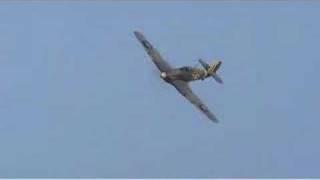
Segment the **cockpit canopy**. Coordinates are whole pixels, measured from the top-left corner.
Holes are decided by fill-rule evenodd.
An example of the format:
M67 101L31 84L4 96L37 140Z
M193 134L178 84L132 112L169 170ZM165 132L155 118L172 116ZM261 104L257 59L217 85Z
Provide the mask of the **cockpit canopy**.
M192 67L186 66L179 68L181 71L185 71L188 72L192 71Z

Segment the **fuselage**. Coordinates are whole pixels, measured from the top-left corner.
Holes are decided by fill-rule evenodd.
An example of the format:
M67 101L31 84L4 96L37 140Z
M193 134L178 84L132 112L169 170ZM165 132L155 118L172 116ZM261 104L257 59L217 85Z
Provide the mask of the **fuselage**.
M206 70L202 69L185 66L186 67L177 68L172 70L168 72L162 72L160 75L161 78L167 82L170 83L176 80L180 80L188 82L198 80L202 80L206 78L207 77L207 73Z

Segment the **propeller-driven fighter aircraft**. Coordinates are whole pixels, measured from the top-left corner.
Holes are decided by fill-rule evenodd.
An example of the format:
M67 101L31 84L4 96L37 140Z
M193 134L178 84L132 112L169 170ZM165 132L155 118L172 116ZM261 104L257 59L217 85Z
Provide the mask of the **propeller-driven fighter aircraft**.
M215 122L219 122L215 116L208 108L192 91L188 83L192 81L203 80L209 77L213 77L218 83L223 83L222 79L218 76L217 71L221 65L221 61L212 64L208 64L201 59L199 59L199 63L204 67L202 68L198 68L187 66L182 67L178 68L175 68L169 65L169 63L164 60L159 53L146 39L140 32L135 31L134 33L136 37L140 42L154 63L160 71L160 77L166 82L172 85L187 99L195 106L201 111L211 120Z

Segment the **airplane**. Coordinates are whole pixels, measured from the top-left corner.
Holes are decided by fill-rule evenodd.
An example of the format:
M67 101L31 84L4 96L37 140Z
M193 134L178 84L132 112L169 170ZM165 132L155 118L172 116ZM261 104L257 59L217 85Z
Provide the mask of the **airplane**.
M143 34L137 31L134 31L134 34L138 40L142 45L147 53L151 58L154 64L156 65L160 72L160 78L162 79L176 88L178 92L188 100L201 111L211 120L216 123L219 121L216 117L208 108L193 92L189 85L189 82L199 80L203 80L207 78L211 77L217 81L217 82L222 84L223 82L221 78L217 73L217 72L220 67L222 62L218 61L217 63L209 64L201 59L198 60L200 64L201 64L203 68L197 68L189 66L185 66L177 68L172 67L168 62L163 59L157 49L151 45L151 43L145 38Z

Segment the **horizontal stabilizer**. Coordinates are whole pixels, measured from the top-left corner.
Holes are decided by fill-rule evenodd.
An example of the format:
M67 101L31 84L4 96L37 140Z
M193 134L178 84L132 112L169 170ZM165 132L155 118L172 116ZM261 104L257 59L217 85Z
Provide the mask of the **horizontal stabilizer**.
M218 83L223 84L223 81L221 77L217 74L213 74L212 76Z
M208 64L201 59L199 59L200 64L207 70L210 68L209 64Z

